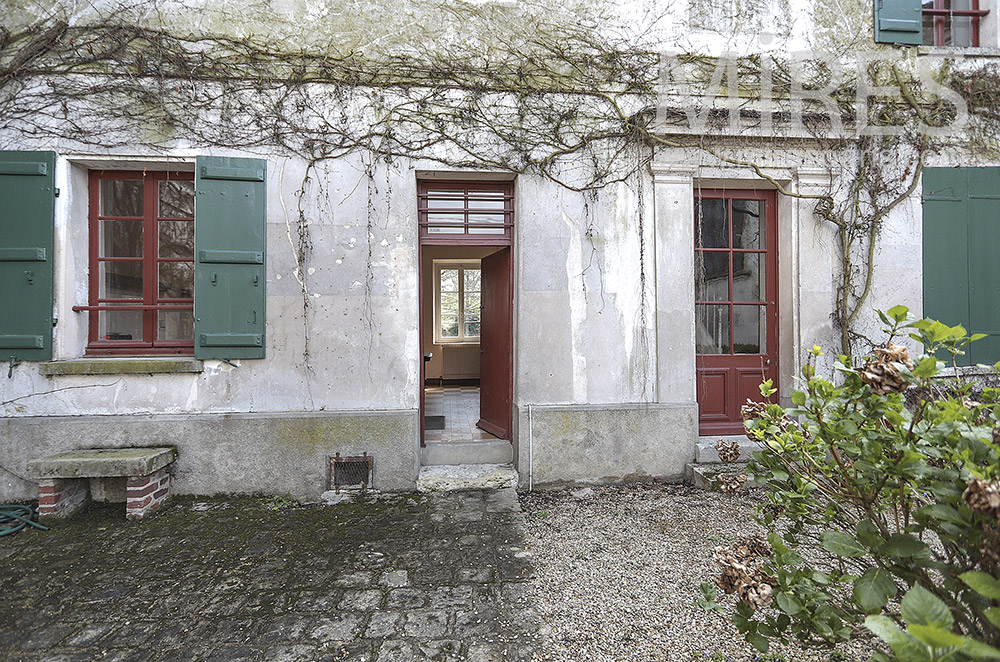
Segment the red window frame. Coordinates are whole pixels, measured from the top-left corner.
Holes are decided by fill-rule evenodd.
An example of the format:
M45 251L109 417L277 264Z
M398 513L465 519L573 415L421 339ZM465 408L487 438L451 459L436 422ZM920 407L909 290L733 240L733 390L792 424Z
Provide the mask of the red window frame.
M86 310L90 312L87 355L140 354L194 354L194 338L179 340L158 339L158 314L163 311L180 310L193 310L193 298L160 298L159 293L159 264L166 262L194 262L194 246L190 258L164 258L159 255L159 221L184 221L194 223L194 217L159 217L159 182L165 180L194 181L194 173L173 171L118 171L102 170L89 172L89 251L90 257L89 306L74 306L73 310ZM141 180L143 184L143 255L139 257L100 257L100 220L139 220L139 217L117 217L100 214L100 185L103 180ZM142 262L142 299L100 298L100 262ZM111 340L99 336L99 317L102 312L139 310L143 312L143 339Z
M420 180L418 184L418 223L421 243L429 245L461 244L466 245L511 245L514 225L514 181L484 181L480 180L456 181ZM478 213L495 213L501 210L480 209L470 206L470 200L476 200L476 194L493 194L480 200L503 201L503 223L483 223L469 218ZM453 218L453 222L430 221L430 213ZM444 208L432 205L436 200L462 204ZM495 230L502 228L504 233L480 233L475 231L484 228Z
M925 19L930 16L933 20L933 43L925 45L942 46L954 46L954 44L947 44L947 28L951 25L953 17L971 17L970 25L971 37L971 47L980 47L980 19L987 15L990 11L980 9L979 0L971 0L969 9L952 9L946 6L950 0L933 0L933 7L922 6L922 13Z

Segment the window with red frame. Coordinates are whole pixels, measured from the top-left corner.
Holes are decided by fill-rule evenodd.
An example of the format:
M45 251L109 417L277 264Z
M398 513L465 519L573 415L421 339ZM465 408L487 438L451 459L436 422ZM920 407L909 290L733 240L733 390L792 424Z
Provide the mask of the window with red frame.
M90 176L90 282L89 301L90 321L88 354L191 354L193 349L194 243L194 173L131 171L91 171Z
M980 9L980 0L922 0L923 28L923 41L924 45L967 47L980 47L980 19L988 14L988 10Z

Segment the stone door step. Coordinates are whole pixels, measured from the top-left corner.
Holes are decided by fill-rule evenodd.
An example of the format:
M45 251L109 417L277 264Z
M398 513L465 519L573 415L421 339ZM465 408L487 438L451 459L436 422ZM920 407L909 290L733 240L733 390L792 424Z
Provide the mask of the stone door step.
M511 464L464 464L462 465L449 465L427 466L421 468L417 482L417 490L421 492L435 492L464 490L517 488L518 474Z
M422 466L439 465L501 464L508 464L513 462L513 447L509 440L497 440L434 442L428 441L421 451L421 462Z
M760 445L750 440L744 435L735 435L727 436L718 435L714 436L703 436L699 437L696 448L695 463L719 463L720 459L717 451L714 446L720 439L726 442L735 442L739 444L740 452L740 462L748 462L751 458L754 451L760 450Z
M737 474L741 472L746 473L747 463L742 462L732 463L715 463L688 463L685 468L685 474L686 482L697 488L713 491L719 490L718 475L723 474ZM747 472L747 484L753 481L753 476Z

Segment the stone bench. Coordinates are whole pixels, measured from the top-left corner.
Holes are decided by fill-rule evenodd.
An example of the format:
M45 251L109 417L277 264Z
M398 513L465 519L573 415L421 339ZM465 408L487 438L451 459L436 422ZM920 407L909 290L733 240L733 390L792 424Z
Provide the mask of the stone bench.
M93 479L125 478L126 516L128 520L140 520L161 508L169 496L170 473L177 451L169 447L151 448L81 449L30 460L27 466L29 476L39 483L39 516L43 518L66 518L84 505L87 500L89 486Z

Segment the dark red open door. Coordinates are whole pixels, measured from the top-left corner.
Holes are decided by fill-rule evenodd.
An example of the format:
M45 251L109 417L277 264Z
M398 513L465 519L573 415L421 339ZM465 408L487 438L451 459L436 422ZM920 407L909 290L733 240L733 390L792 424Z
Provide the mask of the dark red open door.
M695 202L695 270L697 381L700 435L743 433L740 409L747 399L762 401L759 388L761 381L771 379L777 388L777 361L778 347L776 199L773 191L699 190Z
M476 423L478 427L500 438L510 439L512 415L512 272L511 250L508 246L486 257L481 260L482 289L481 310L482 322L480 342L480 420Z

